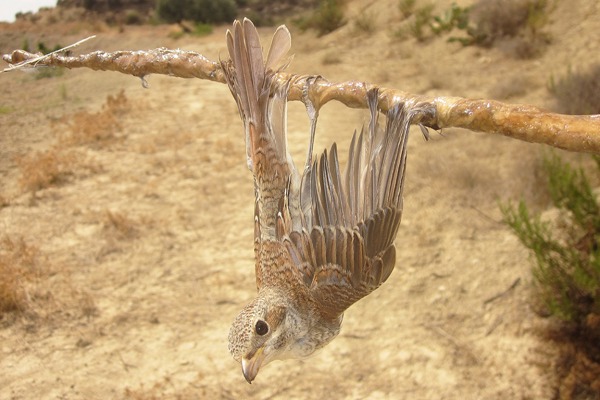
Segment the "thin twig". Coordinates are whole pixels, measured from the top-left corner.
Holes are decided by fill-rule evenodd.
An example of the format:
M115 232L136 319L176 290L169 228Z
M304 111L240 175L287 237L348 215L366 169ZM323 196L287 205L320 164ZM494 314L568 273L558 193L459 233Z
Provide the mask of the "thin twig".
M464 352L472 361L478 364L482 364L482 360L467 346L463 343L458 340L441 327L437 325L430 325L426 324L425 326L452 343L455 347L457 349Z
M502 297L503 297L516 288L520 282L521 278L517 278L511 285L509 288L485 300L484 299L484 304L488 304Z

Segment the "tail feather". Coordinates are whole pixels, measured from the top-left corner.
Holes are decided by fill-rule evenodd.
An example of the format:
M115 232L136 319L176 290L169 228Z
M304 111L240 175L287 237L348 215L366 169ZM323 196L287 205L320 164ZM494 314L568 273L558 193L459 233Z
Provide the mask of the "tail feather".
M261 227L260 232L263 238L273 238L277 236L277 215L281 212L280 207L283 203L298 215L298 207L292 194L289 202L281 202L286 193L299 191L297 182L299 175L288 152L287 139L287 96L290 82L278 82L275 75L284 63L284 59L291 46L291 35L285 26L279 27L275 33L266 60L263 55L258 32L250 20L244 18L243 22L235 21L232 30L227 32L227 44L231 62L221 62L230 89L236 101L244 126L248 166L253 171L258 205L257 212Z

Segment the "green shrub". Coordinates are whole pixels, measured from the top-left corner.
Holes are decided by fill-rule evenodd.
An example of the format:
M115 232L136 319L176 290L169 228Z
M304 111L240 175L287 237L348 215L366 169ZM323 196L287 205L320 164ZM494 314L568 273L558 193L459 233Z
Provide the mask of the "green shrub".
M553 203L559 210L564 219L559 229L552 229L550 223L542 220L539 215L532 216L523 200L517 207L508 204L501 207L505 222L509 225L522 243L531 250L535 258L533 273L540 295L550 314L556 316L577 326L583 327L591 314L600 317L600 206L582 169L575 169L555 155L544 158L544 168L548 175L548 187ZM596 159L600 171L600 157Z
M429 3L415 9L415 2L410 0L402 0L399 4L400 10L406 21L396 32L398 37L404 37L408 33L420 41L458 30L463 32L467 35L449 37L448 42L458 42L465 45L491 46L496 43L500 43L502 50L519 58L530 58L541 53L550 38L541 30L548 21L549 9L549 0L480 0L471 7L461 7L454 3L440 15L433 15L433 4Z
M535 259L533 270L537 291L549 314L557 318L564 323L549 325L549 330L543 335L559 353L554 368L556 382L554 399L600 399L600 206L582 169L575 169L554 155L544 159L544 168L548 174L548 187L554 205L558 208L561 217L556 221L543 221L539 215L532 216L522 200L517 207L510 205L500 206L505 220L523 244L530 249ZM600 156L596 156L595 161L600 172Z
M138 25L143 23L143 18L141 14L136 10L127 10L125 14L124 21L126 25Z
M213 31L213 26L209 24L201 23L197 23L196 25L195 23L193 34L197 36L205 36L211 34Z
M52 52L54 52L64 47L59 44L56 44L55 46L51 48L47 47L45 43L43 42L38 42L37 48L38 46L38 51L42 53L43 54L48 54Z
M425 39L425 35L424 28L430 26L433 15L432 13L434 8L434 4L428 4L417 9L414 14L414 21L410 25L410 30L414 37L421 41Z
M178 23L184 20L191 20L196 22L209 23L216 23L231 22L235 17L237 12L236 3L232 0L157 0L156 10L159 17L163 20L170 23Z

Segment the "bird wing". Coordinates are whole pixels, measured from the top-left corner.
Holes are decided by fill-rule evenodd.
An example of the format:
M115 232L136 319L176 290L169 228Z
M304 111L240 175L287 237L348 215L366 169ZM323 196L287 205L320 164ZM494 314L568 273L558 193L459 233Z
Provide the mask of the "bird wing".
M385 129L379 129L377 121L377 89L368 92L368 101L371 112L371 121L368 127L352 137L345 174L341 174L335 144L321 155L303 175L300 195L303 213L303 229L284 233L282 240L298 269L304 273L304 279L312 296L320 305L320 309L328 318L337 318L353 303L370 293L388 279L396 263L394 242L400 222L402 210L402 196L406 165L407 139L411 120L421 109L400 104L388 111Z
M265 240L275 240L277 214L284 208L289 211L296 208L294 199L298 196L287 196L290 190L298 191L300 176L288 151L287 142L287 96L290 82L280 82L275 79L276 73L285 67L285 57L291 46L291 35L285 26L280 26L275 33L266 60L264 59L258 33L255 27L248 18L241 22L235 20L232 31L227 30L227 45L231 61L220 62L231 92L236 101L244 126L248 167L253 172L255 192L255 251L257 278L257 286L261 287L261 275L259 270L261 247Z

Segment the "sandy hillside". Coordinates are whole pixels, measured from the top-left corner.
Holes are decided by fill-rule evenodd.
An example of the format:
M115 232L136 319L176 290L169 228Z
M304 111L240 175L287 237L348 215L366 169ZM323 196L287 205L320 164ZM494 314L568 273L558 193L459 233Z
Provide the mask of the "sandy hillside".
M25 311L0 318L0 399L214 398L385 399L551 399L556 389L551 375L557 352L537 334L546 323L532 307L529 255L500 221L497 200L524 198L542 208L548 204L540 176L540 155L548 148L491 135L449 129L426 143L416 129L410 140L404 216L397 240L397 268L385 285L347 311L341 335L318 355L306 361L272 363L263 369L254 384L248 385L227 350L228 327L240 308L254 296L252 237L253 192L251 175L246 168L241 125L234 102L224 84L151 75L145 90L138 79L116 73L75 70L39 80L34 72L1 74L0 121L0 225L3 254L30 272L17 283L26 289ZM322 38L292 29L294 59L291 72L319 74L333 81L356 79L417 93L478 98L500 96L511 102L552 107L546 87L549 77L596 62L600 53L600 11L594 1L558 2L546 29L553 41L543 56L530 60L517 60L498 49L464 48L441 37L424 43L394 38L393 31L400 18L395 1L349 3L349 19L369 9L379 21L375 33L357 35L351 24ZM123 31L98 24L92 32L76 21L50 25L0 25L0 53L21 47L24 41L66 45L94 33L98 38L83 45L77 52L150 49L162 46L195 50L214 60L225 56L224 25L205 38L168 38L169 27L125 27ZM322 110L316 147L319 151L334 140L345 150L353 130L367 120L366 112L328 103ZM308 137L308 121L301 103L290 104L289 141L299 164L304 159ZM50 175L55 182L41 189L36 178ZM266 39L273 28L260 28ZM450 5L439 1L438 11ZM570 154L571 161L585 157Z

